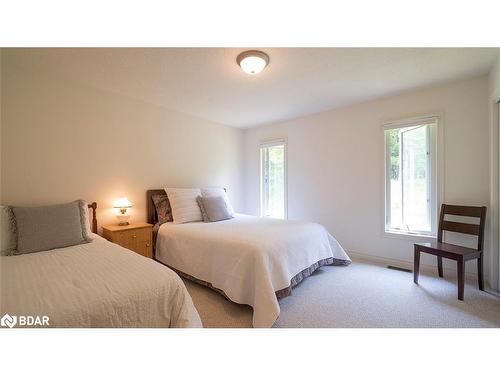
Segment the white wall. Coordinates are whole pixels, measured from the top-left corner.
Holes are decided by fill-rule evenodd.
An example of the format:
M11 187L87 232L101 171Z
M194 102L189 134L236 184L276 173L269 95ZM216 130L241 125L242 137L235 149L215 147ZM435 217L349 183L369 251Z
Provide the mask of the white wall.
M116 221L111 203L118 197L127 196L133 204L131 221L145 220L146 190L150 188L200 186L226 186L236 208L241 208L242 190L242 131L183 114L123 96L56 80L33 71L20 71L4 55L2 70L2 115L1 146L2 204L35 205L69 201L80 198L99 202L99 225Z
M2 175L1 171L2 151L2 98L2 73L1 75L2 69L2 50L0 47L0 201L1 203L2 187Z
M444 128L444 178L444 201L450 203L489 206L489 153L488 82L485 76L421 90L317 114L281 123L245 130L245 211L251 214L259 214L259 141L287 137L288 145L288 214L291 219L298 218L322 223L341 243L347 250L365 255L389 258L404 261L411 261L413 256L413 240L388 238L383 235L384 203L384 175L382 122L389 120L431 114L440 114ZM435 258L426 255L422 260L423 264L435 265ZM476 264L469 264L468 272L475 272Z
M490 170L491 174L490 183L490 194L491 208L490 213L491 227L490 240L492 252L490 252L490 284L493 289L499 290L500 281L499 268L500 270L499 238L498 238L500 230L499 225L499 203L500 199L499 192L500 179L499 168L500 164L499 155L499 110L498 103L500 100L500 56L496 62L489 75L489 94L488 101L490 113Z
M172 111L131 98L77 85L35 72L19 70L3 56L1 80L1 203L23 205L56 203L81 198L98 201L100 224L115 222L112 200L125 194L133 203L132 220L145 220L145 189L172 186L225 185L237 209L252 214L259 214L259 141L285 137L288 141L288 217L320 222L337 237L349 252L411 262L413 240L384 237L383 232L383 140L381 125L384 121L434 113L442 115L444 130L444 197L446 202L491 205L489 167L493 167L489 153L490 107L495 92L500 97L500 65L489 78L483 77L433 87L267 126L243 131ZM496 266L491 260L494 254L487 247L488 259L486 272L492 275ZM424 257L422 263L434 265L434 258ZM467 270L475 272L474 263Z

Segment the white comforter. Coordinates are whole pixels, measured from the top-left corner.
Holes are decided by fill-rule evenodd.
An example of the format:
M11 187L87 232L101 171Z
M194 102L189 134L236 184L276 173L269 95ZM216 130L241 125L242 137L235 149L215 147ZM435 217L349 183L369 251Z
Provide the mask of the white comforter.
M331 258L350 262L349 257L335 239L321 225L309 222L273 219L242 215L237 215L234 219L212 223L199 222L182 224L165 223L159 229L156 245L156 259L198 279L209 282L215 287L221 289L233 302L251 305L254 309L253 320L254 327L271 327L279 315L280 309L275 292L290 286L291 280L297 274L320 260Z
M201 321L182 280L172 271L160 264L105 240L101 237L94 235L91 243L43 252L16 256L1 257L1 282L0 317L7 313L11 315L48 315L50 327L201 327Z

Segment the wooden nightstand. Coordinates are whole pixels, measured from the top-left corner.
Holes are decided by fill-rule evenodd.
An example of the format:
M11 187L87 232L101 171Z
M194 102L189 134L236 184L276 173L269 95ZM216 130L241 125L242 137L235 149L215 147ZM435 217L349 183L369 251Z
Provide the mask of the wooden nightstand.
M126 226L108 225L103 227L103 237L110 241L146 257L152 258L152 224L144 223L134 223Z

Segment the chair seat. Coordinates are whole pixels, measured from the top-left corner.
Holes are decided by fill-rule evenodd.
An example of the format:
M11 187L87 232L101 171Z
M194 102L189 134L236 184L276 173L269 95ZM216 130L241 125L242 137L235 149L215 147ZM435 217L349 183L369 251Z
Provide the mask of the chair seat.
M416 243L415 247L424 252L444 257L454 259L471 259L478 258L482 252L476 249L457 245L435 241L429 241L431 242L420 243Z

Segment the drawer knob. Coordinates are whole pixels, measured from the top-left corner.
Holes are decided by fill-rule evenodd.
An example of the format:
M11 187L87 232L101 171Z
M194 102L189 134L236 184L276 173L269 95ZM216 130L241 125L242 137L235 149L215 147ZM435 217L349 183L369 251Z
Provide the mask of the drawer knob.
M146 247L149 247L151 245L148 243L146 243Z
M132 235L132 238L136 239L134 238L138 237L136 235Z

